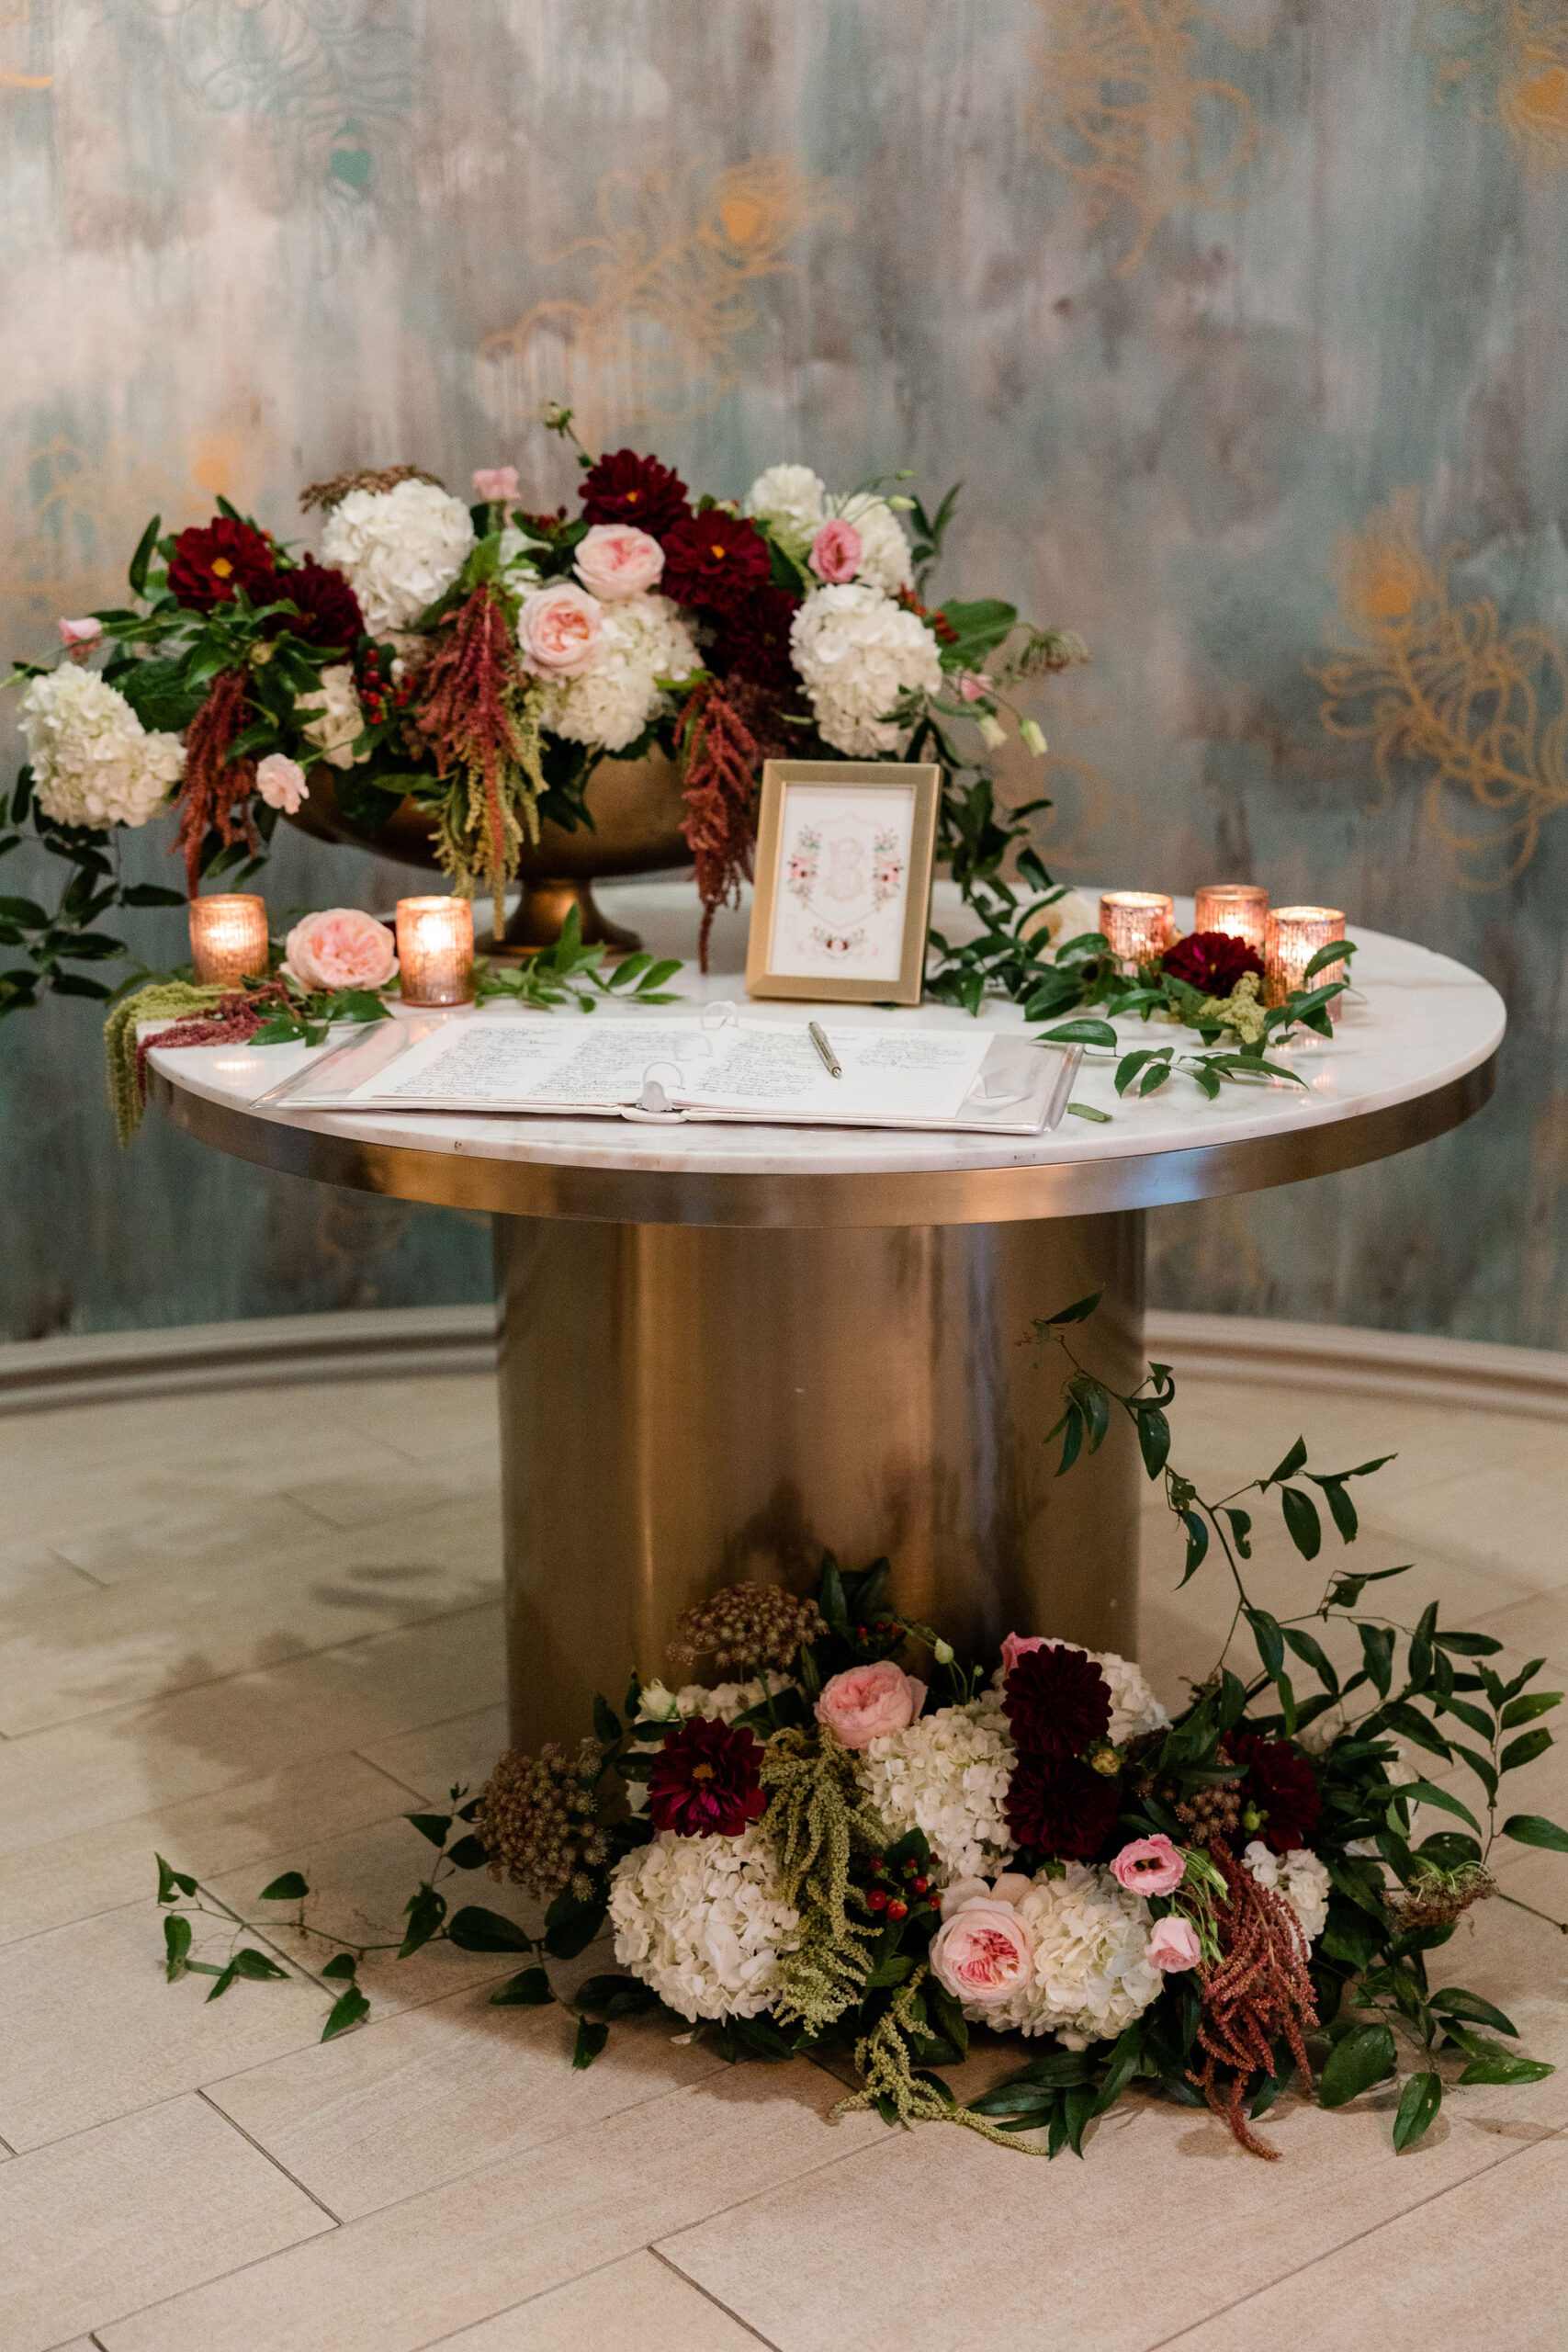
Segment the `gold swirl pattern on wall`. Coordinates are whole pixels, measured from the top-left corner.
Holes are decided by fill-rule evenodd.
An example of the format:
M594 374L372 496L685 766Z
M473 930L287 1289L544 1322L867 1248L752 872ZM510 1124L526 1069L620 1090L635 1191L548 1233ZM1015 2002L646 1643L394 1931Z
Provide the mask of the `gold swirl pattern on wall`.
M1513 136L1531 171L1544 175L1568 168L1568 8L1563 0L1421 0L1416 47L1435 62L1434 102L1439 105L1466 91L1472 119L1500 120Z
M481 394L493 415L511 421L533 417L545 399L563 398L575 408L590 442L637 418L670 423L705 412L741 378L740 344L762 318L757 292L763 281L799 272L786 249L817 219L851 217L822 183L804 176L789 156L775 153L725 168L693 159L605 175L596 187L600 234L575 240L557 254L534 260L542 270L589 261L588 297L557 296L537 300L512 326L487 338L479 351Z
M1464 550L1450 545L1434 563L1426 554L1420 536L1420 492L1406 488L1339 547L1338 581L1344 634L1333 661L1308 665L1325 689L1321 721L1332 735L1371 744L1374 771L1388 793L1404 770L1424 778L1426 820L1449 854L1458 883L1474 891L1499 888L1523 871L1535 852L1542 821L1568 803L1568 658L1556 639L1538 627L1503 630L1495 604L1489 598L1454 599L1448 576ZM1451 812L1455 795L1465 797L1482 814L1480 822L1459 823Z
M1239 50L1261 47L1265 37L1247 34L1218 9L1184 0L1035 0L1042 15L1035 45L1035 84L1030 112L1031 136L1048 160L1086 185L1091 231L1111 218L1119 203L1132 210L1134 239L1115 275L1126 277L1142 263L1156 230L1178 209L1195 205L1236 207L1255 200L1273 184L1280 151L1274 134L1260 121L1248 94L1229 81L1207 77L1198 68L1201 38L1213 34Z

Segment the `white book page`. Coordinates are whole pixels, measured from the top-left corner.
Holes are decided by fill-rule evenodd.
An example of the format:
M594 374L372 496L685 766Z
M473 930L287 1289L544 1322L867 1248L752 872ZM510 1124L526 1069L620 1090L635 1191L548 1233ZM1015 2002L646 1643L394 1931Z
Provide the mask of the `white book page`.
M409 1106L439 1103L467 1107L583 1105L612 1106L636 1102L650 1064L659 1063L665 1084L673 1088L680 1071L709 1061L719 1037L704 1033L695 1023L499 1018L458 1021L412 1047L385 1074L377 1074L351 1091L350 1102Z
M975 1024L963 1030L855 1028L825 1019L820 1022L842 1070L841 1078L831 1077L804 1025L755 1023L723 1033L728 1049L706 1069L688 1067L676 1100L706 1112L772 1113L781 1120L906 1118L943 1122L956 1118L992 1043L994 1034Z

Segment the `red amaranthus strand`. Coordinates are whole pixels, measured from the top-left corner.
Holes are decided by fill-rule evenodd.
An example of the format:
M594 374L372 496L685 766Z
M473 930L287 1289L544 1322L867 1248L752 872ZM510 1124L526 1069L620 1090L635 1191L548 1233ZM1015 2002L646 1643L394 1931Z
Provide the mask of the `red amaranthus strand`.
M711 681L697 687L684 705L677 732L677 746L685 762L682 832L694 857L696 884L703 909L699 938L699 965L705 974L711 925L720 906L739 902L740 883L751 876L754 839L751 808L759 754L757 740L722 684Z
M502 926L502 903L509 859L505 792L518 762L517 701L527 686L502 601L482 582L468 595L420 677L419 728L430 740L441 776L457 765L482 783L484 866L495 901L495 933L499 939Z
M139 1041L136 1056L136 1085L139 1100L146 1102L146 1055L155 1047L185 1047L246 1041L288 1001L287 988L277 980L254 989L235 990L223 996L211 1010L181 1015L168 1027Z
M1293 1909L1277 1891L1259 1884L1219 1839L1210 1845L1210 1855L1227 1881L1228 1897L1216 1909L1221 1957L1202 1973L1202 2013L1197 2039L1205 2057L1201 2071L1190 2075L1213 2112L1224 2118L1237 2141L1252 2154L1275 2161L1280 2153L1252 2133L1243 2109L1253 2078L1273 2073L1273 2044L1283 2037L1308 2091L1313 2084L1303 2037L1319 2023L1307 1969L1307 1944ZM1222 2086L1215 2070L1231 2069L1230 2083Z
M189 897L197 896L202 846L209 830L216 830L225 847L243 839L253 851L260 847L247 803L255 786L255 764L254 759L231 760L230 748L245 724L245 673L238 668L221 672L186 731L186 769L179 794L180 812L177 843L184 855Z

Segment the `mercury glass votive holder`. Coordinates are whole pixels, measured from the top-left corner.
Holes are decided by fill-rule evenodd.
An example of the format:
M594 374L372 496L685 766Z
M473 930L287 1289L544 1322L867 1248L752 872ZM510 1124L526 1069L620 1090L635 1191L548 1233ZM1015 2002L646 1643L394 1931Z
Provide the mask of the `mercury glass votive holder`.
M265 899L256 894L221 893L193 899L189 904L189 935L195 978L199 983L236 983L248 977L265 978L268 969L268 927Z
M1100 903L1100 928L1124 972L1135 972L1140 965L1162 956L1171 942L1175 911L1171 897L1156 892L1117 891L1102 894Z
M1260 886L1234 884L1203 886L1196 892L1194 929L1200 933L1218 933L1239 938L1263 956L1266 949L1269 906L1268 890Z
M1344 911L1314 905L1272 910L1268 918L1265 959L1265 1003L1270 1007L1282 1005L1292 991L1303 987L1306 967L1319 949L1345 936ZM1347 976L1344 964L1332 964L1319 969L1310 985L1315 986ZM1338 1021L1340 999L1332 999L1327 1008L1331 1021Z
M396 932L401 1001L424 1007L456 1005L471 1001L474 991L474 933L472 902L465 898L428 896L399 899L396 910Z

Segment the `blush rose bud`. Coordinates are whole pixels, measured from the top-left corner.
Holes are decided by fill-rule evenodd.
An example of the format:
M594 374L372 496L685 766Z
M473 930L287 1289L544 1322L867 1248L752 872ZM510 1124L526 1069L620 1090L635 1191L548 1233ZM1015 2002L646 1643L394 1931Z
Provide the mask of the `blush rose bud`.
M1145 1954L1148 1964L1165 1973L1179 1973L1195 1967L1201 1959L1201 1947L1196 1931L1189 1921L1172 1915L1158 1921L1151 1933Z

